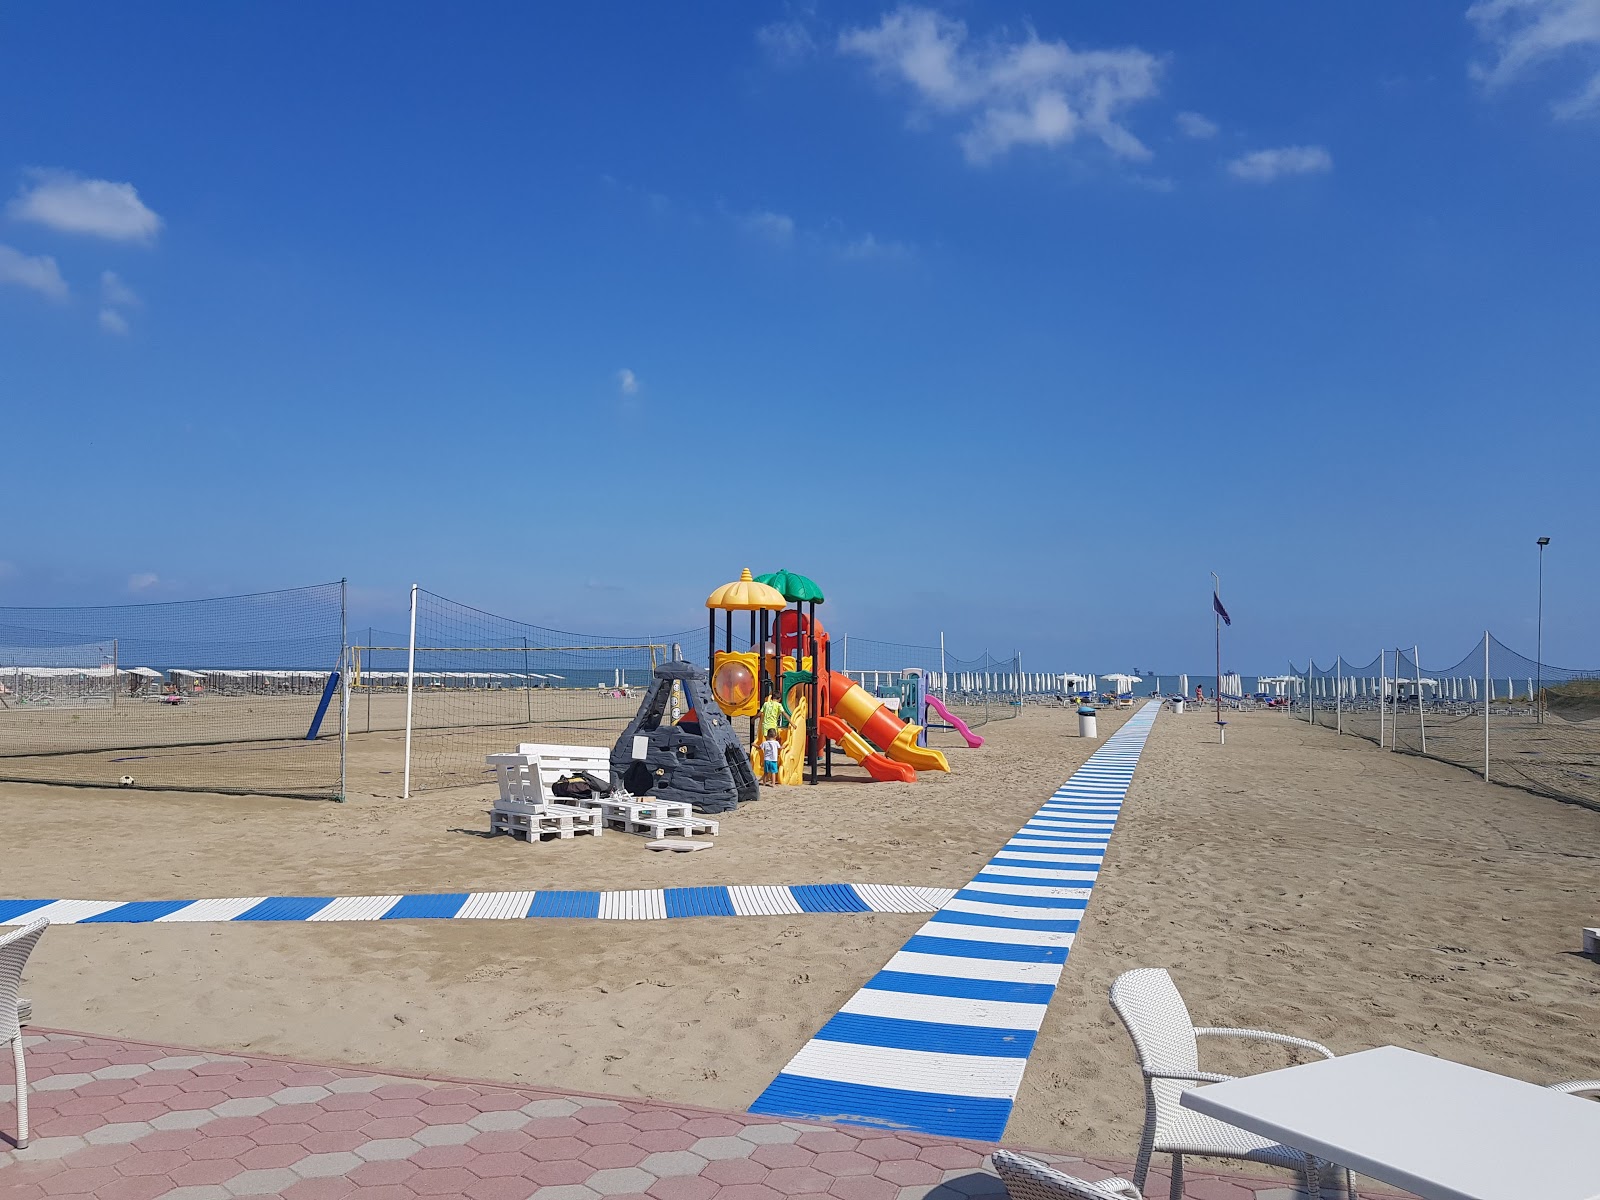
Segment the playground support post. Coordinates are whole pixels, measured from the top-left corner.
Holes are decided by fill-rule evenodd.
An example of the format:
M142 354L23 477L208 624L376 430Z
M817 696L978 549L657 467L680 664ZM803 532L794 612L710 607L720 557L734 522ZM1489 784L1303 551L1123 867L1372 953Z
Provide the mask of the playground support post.
M410 626L408 652L405 740L405 754L402 799L409 798L409 787L411 774L416 634L417 601L418 585L414 583L411 588L410 599Z

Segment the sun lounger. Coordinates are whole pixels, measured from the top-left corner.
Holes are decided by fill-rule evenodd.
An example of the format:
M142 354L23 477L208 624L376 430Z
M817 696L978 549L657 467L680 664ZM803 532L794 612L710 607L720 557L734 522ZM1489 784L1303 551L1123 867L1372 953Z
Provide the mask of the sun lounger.
M1096 1182L1089 1182L1060 1171L1046 1164L1010 1151L996 1150L991 1155L992 1164L1005 1186L1010 1200L1142 1200L1140 1191L1128 1180L1116 1177Z

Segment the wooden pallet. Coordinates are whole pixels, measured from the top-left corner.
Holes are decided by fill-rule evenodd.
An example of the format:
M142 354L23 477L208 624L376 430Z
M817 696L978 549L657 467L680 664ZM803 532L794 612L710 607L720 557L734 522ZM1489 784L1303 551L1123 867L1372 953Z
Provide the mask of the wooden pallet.
M539 842L545 835L553 835L558 839L568 839L582 833L600 837L603 830L601 815L597 810L560 805L498 804L489 811L491 836L505 833L514 837L521 836L531 843Z
M686 838L699 834L715 835L719 830L718 822L705 818L690 816L675 817L652 817L636 820L620 817L609 818L606 822L608 828L623 832L643 835L656 840L676 834Z

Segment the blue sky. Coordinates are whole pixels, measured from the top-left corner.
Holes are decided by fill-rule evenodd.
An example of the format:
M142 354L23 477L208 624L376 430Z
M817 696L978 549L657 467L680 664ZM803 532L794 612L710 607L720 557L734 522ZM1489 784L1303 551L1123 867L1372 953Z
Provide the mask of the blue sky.
M1408 5L695 5L10 5L0 20L0 371L8 519L0 536L0 604L145 602L350 578L356 622L395 626L410 581L492 611L586 633L658 631L695 624L704 594L745 566L802 570L824 583L836 632L1022 652L1039 667L1201 669L1211 661L1210 570L1234 614L1226 665L1248 671L1412 641L1463 654L1483 628L1531 650L1537 535L1546 534L1546 658L1600 666L1592 619L1600 572L1595 476L1600 368L1600 0L1492 0Z

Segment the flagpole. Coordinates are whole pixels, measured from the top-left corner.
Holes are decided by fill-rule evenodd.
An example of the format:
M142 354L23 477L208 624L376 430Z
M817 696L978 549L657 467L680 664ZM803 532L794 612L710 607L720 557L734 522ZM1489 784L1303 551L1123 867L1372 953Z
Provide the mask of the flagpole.
M1216 572L1211 572L1214 580L1214 615L1216 658L1216 685L1215 689L1216 717L1219 729L1221 725L1220 686L1221 681L1220 658L1221 615L1217 608L1217 602L1220 595L1220 578Z

